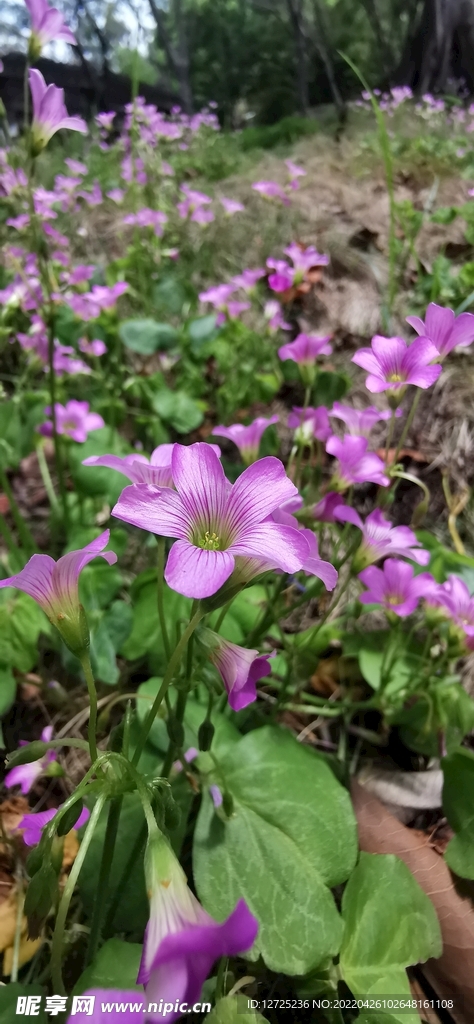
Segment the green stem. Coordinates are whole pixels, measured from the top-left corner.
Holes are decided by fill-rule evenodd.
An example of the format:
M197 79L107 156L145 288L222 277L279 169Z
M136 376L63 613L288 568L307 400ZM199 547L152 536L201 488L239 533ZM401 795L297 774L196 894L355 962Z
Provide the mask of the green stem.
M393 464L396 465L399 455L399 454L402 449L412 424L421 396L421 389L418 387L409 413L404 427L398 443L394 458Z
M145 720L140 738L134 753L132 764L136 766L144 749L150 731L161 704L179 666L188 642L199 622L205 613L202 609L198 609L188 624L179 641L170 659L162 684L153 704Z
M63 892L59 906L56 921L52 942L51 959L51 971L53 991L61 995L65 995L66 991L63 983L61 967L65 926L69 907L78 878L106 799L106 792L100 792L91 814L87 827Z
M387 436L385 456L385 466L387 467L389 463L389 458L390 448L392 441L395 423L396 415L396 411L392 408L391 414Z
M21 543L27 553L31 554L35 551L36 545L35 541L31 533L20 512L7 476L3 468L0 467L0 485L8 500L11 513L18 531Z
M88 727L88 738L91 761L94 762L98 756L97 742L96 738L97 726L97 694L89 655L87 651L80 659L83 670L85 675L89 698L90 706L90 711Z
M56 379L54 367L54 331L50 320L48 323L48 379L50 396L52 429L55 457L55 462L64 520L64 524L67 532L69 523L69 515L66 490L63 471L63 466L61 454L61 444L57 429L56 406Z
M49 499L51 509L52 509L57 513L59 513L59 503L54 488L44 452L44 448L43 444L39 444L36 450L38 462L43 483Z
M334 598L323 617L313 628L310 632L307 638L306 643L302 645L301 649L302 649L310 644L328 619L339 603L341 598L347 589L351 581L351 576L348 575L347 579Z
M104 840L93 914L86 960L86 965L94 961L101 938L102 924L107 902L110 874L114 853L123 801L123 795L111 800L109 807L106 830Z
M158 615L161 629L163 644L167 660L169 660L171 655L171 648L168 634L164 608L164 572L165 550L165 537L158 537L158 544L157 582L157 597Z
M302 434L298 450L295 470L294 479L294 483L298 488L300 485L300 480L302 459L304 447L306 446L303 439L304 427L304 418L305 412L308 407L311 394L311 387L309 384L305 390L304 403L301 418L301 428Z

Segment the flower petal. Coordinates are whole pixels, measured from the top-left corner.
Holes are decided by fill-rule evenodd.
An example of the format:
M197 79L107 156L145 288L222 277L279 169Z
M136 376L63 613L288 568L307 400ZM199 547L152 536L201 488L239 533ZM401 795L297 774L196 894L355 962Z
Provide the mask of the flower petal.
M222 520L228 493L228 484L221 464L212 446L205 443L198 443L188 446L176 444L172 453L171 466L173 480L180 497L183 509L195 527L214 530Z
M270 521L266 521L246 531L229 550L234 555L260 559L270 568L278 568L283 571L293 573L302 569L310 553L307 541L302 531Z
M113 516L142 529L160 536L182 538L188 537L193 528L193 523L191 518L184 508L180 496L169 488L160 488L147 484L135 484L125 488L122 492L118 501L111 512Z
M167 584L174 590L189 598L198 599L209 597L216 593L231 575L234 568L234 559L230 551L218 551L203 549L190 544L187 540L178 540L171 549L164 574Z
M235 536L236 542L240 537L242 532L259 524L284 502L298 494L298 490L287 476L284 466L279 459L269 456L259 460L247 468L236 481L229 497L225 514L226 528Z

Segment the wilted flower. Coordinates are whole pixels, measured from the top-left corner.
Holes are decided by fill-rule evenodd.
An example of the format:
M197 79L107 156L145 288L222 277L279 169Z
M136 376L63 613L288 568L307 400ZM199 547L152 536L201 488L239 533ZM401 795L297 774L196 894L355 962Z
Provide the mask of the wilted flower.
M71 400L64 406L56 402L55 408L56 422L56 430L58 434L65 434L75 441L81 443L86 441L89 433L105 426L104 420L99 414L89 411L89 403L75 400ZM53 421L42 424L38 429L43 436L53 437ZM44 409L46 416L51 416L52 410L50 406Z
M112 513L116 517L155 534L177 539L169 554L165 572L166 581L171 588L186 596L198 599L209 597L218 591L238 567L247 581L262 571L262 567L294 572L301 568L308 553L307 543L297 530L279 526L270 520L272 512L298 491L288 478L280 461L272 457L262 459L247 468L232 487L228 484L219 460L208 444L198 443L187 447L176 444L172 454L171 464L173 481L178 493L166 488L159 489L141 484L126 487Z
M474 341L474 315L465 311L457 317L453 310L442 307L434 303L430 303L427 308L424 321L415 316L406 317L407 321L417 334L429 339L435 347L441 360L452 350L457 346L466 347Z
M352 361L370 373L365 382L368 390L374 393L389 391L395 399L400 400L409 384L425 389L432 385L439 377L442 368L438 365L430 365L438 356L438 351L432 342L426 337L417 338L409 346L404 339L397 337L386 338L377 335L372 338L371 348L362 348L352 357Z
M409 563L396 559L386 559L382 570L373 565L369 566L359 574L359 579L369 589L359 596L359 600L364 604L380 604L388 611L392 612L401 617L405 617L413 613L416 608L421 597L430 592L435 584L431 573L424 573L414 576L414 569Z
M332 433L329 421L327 408L323 405L315 408L311 407L294 407L288 417L288 427L296 431L295 440L299 443L310 444L313 439L326 442Z
M85 122L82 118L68 115L64 100L64 90L52 84L47 86L41 72L34 68L29 70L29 81L33 104L33 119L31 127L31 132L34 151L38 153L43 149L54 134L63 127L86 134L88 130Z
M15 786L20 786L22 794L25 795L30 791L36 780L46 769L49 763L57 759L57 753L53 750L49 750L44 756L35 761L13 767L5 776L4 783L7 788L11 788ZM53 726L47 726L42 730L40 739L44 742L48 742L52 739L53 730ZM24 741L20 741L20 745L24 745Z
M393 526L385 517L380 509L376 509L369 514L364 523L353 507L344 506L336 509L334 518L339 521L348 522L362 530L362 542L354 557L353 570L357 572L366 566L388 556L399 555L412 560L421 565L426 566L430 559L430 553L422 548L413 531L407 526Z
M256 699L256 682L270 674L271 668L269 661L271 654L262 655L256 650L244 648L227 640L210 629L203 627L198 634L198 639L204 647L211 661L219 671L228 695L229 704L235 712L240 710Z
M24 568L18 574L0 581L0 588L13 587L26 593L36 601L60 633L64 641L73 653L81 653L88 647L89 637L85 613L79 601L78 586L79 576L83 568L96 557L101 557L110 565L117 561L117 555L111 551L103 551L109 540L110 531L106 530L97 538L81 549L69 552L56 561L48 555L36 554L31 557Z
M367 451L368 443L367 438L349 435L345 435L342 439L332 436L327 443L326 451L337 459L339 464L332 481L332 486L343 490L354 484L372 482L381 486L388 486L390 482L386 474L383 461L374 453Z
M214 435L224 437L234 442L239 449L243 460L247 465L258 460L260 439L267 427L277 422L279 418L277 414L269 418L261 417L256 418L252 423L247 426L240 424L234 424L228 427L222 426L215 426L211 432Z
M31 17L31 35L29 43L29 53L34 60L40 55L42 50L49 42L57 40L76 46L76 38L70 29L66 25L62 15L56 8L51 8L45 0L24 0Z

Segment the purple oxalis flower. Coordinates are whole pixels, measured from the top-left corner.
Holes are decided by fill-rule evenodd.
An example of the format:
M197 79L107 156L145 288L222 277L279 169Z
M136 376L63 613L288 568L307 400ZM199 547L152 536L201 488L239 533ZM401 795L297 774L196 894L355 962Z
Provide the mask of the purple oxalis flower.
M234 442L239 449L243 460L246 464L250 464L256 461L259 455L259 447L261 438L265 430L271 425L277 423L279 419L278 414L268 418L262 417L256 418L250 425L234 424L228 427L222 426L218 426L214 427L211 433L214 435L226 438Z
M278 199L285 205L290 205L290 201L283 188L276 182L265 180L252 183L252 189L258 193L263 197L267 199Z
M457 346L466 347L474 341L474 315L466 312L456 316L453 310L442 307L434 303L430 303L427 308L424 321L415 316L406 317L407 321L417 334L429 339L435 347L441 360L452 351Z
M309 369L314 367L317 359L323 355L330 355L333 347L329 344L331 336L318 337L301 333L297 337L293 342L287 343L279 348L278 355L281 360L291 360L295 362L303 368Z
M52 84L47 86L41 72L34 68L29 70L29 82L32 96L33 108L33 118L31 130L34 149L36 153L40 152L59 129L66 128L86 134L88 130L86 123L82 118L68 115L64 100L64 90Z
M81 443L85 442L90 432L105 426L104 420L99 414L89 411L89 403L71 400L64 406L58 403L55 404L57 434L68 435L72 440ZM53 437L53 422L46 422L39 427L39 433L47 437ZM51 407L45 407L45 415L51 416Z
M23 830L23 841L28 846L35 846L40 842L43 829L56 815L61 808L52 808L42 812L27 814L23 816L16 827L15 831ZM81 812L74 826L75 829L78 829L87 822L90 816L90 811L84 807Z
M404 339L397 337L386 338L377 335L372 338L371 348L362 348L352 357L352 361L370 373L365 382L368 390L374 393L389 391L400 400L408 384L414 385L424 389L430 387L439 377L442 368L438 365L429 365L438 358L438 352L434 344L426 337L416 338L410 346Z
M236 200L224 197L220 197L220 201L224 209L225 213L229 217L234 215L239 212L244 212L245 208L243 204Z
M203 627L198 634L198 638L205 648L211 661L219 671L228 695L229 705L236 712L256 700L256 684L260 679L269 675L271 670L269 660L273 654L261 655L258 650L244 648L225 639L210 629Z
M156 447L149 458L141 453L133 453L126 456L118 456L111 454L106 454L102 456L91 456L82 461L85 466L100 466L114 469L121 473L135 484L143 483L168 488L173 486L173 481L171 467L171 460L174 444L166 443ZM218 445L210 445L219 458L221 454Z
M218 458L210 446L202 442L186 447L176 443L172 456L172 476L177 493L170 489L135 484L125 489L113 511L116 517L157 535L177 538L169 554L165 572L166 581L170 587L185 596L198 599L209 597L220 589L237 568L245 582L266 569L279 568L287 572L294 572L301 568L308 554L307 542L296 529L277 525L270 519L272 512L298 491L287 477L282 463L277 458L267 457L246 468L232 487L227 480Z
M350 434L361 436L367 436L370 432L375 424L381 421L387 421L392 415L391 410L385 410L381 411L373 406L369 406L361 410L346 406L336 401L329 412L329 416L342 420ZM395 414L398 418L402 416L402 410L397 409Z
M81 549L69 552L56 561L48 555L36 554L31 557L20 573L0 581L0 588L13 587L26 593L36 601L60 633L68 647L75 653L83 650L87 643L84 637L84 612L79 600L78 585L79 576L83 568L96 557L102 557L110 566L117 561L117 555L111 551L103 551L109 540L110 531L106 530L97 538Z
M322 499L312 507L311 511L314 519L321 522L334 523L337 521L335 511L345 507L344 498L339 492L330 491L324 495Z
M144 984L147 1001L172 1003L174 1007L182 1001L192 1005L200 998L202 987L214 962L222 956L235 956L249 950L257 937L258 923L243 900L239 900L234 910L224 922L218 923L206 912L187 885L185 874L164 837L159 835L150 840L146 857L147 890L150 894L150 915L145 934L142 958L137 979L137 984ZM181 1017L179 1011L174 1010L166 1018L170 1023Z
M281 305L277 300L270 300L265 304L264 311L264 316L268 321L268 329L273 332L279 329L288 330L292 330L292 325L284 320Z
M333 435L327 442L326 451L337 459L339 464L331 485L342 490L346 489L354 484L371 482L383 486L388 486L390 482L385 472L384 462L374 453L367 451L368 443L367 438L347 435L340 439Z
M233 277L231 282L238 288L240 288L249 293L252 293L258 280L265 276L266 271L262 268L249 269L248 268L243 270L241 274Z
M25 795L30 791L36 780L46 769L50 762L57 759L57 754L54 750L50 750L42 757L36 761L14 767L5 776L4 783L7 788L11 788L15 786L20 786L22 794ZM53 730L53 726L47 726L42 730L40 739L44 742L48 742L52 738ZM20 741L20 745L24 745L24 741Z
M452 573L446 582L438 586L434 595L429 594L429 604L438 607L442 607L457 626L461 627L465 635L468 646L472 651L474 644L474 598L464 581Z
M49 42L57 40L76 46L76 39L74 35L65 23L62 15L56 8L51 8L45 0L24 0L31 17L31 29L30 54L35 57L39 56L42 50Z
M334 514L336 520L353 524L362 531L362 544L354 556L353 571L357 572L379 559L397 555L410 559L423 566L427 565L430 560L430 553L422 548L413 531L407 526L393 526L385 517L380 509L376 509L367 516L364 524L356 510L350 507L337 507Z
M424 573L414 576L414 569L409 563L396 559L386 559L382 570L371 564L359 574L359 579L369 589L358 597L363 604L381 604L387 611L391 611L401 617L406 617L414 612L421 597L429 593L436 584L430 573Z
M288 427L295 430L295 440L299 443L310 444L313 439L325 442L330 437L332 432L330 426L327 407L320 406L316 408L310 407L294 407L288 418Z

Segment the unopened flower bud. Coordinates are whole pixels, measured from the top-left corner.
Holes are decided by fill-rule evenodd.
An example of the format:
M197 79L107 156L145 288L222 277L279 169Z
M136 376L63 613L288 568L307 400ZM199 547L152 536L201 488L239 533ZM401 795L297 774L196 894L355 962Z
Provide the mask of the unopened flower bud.
M65 813L61 815L56 831L58 836L64 836L73 829L83 810L84 805L82 799L78 799Z
M213 723L208 718L199 726L198 737L198 742L199 750L205 752L210 750L215 730Z
M185 737L183 725L173 714L166 720L166 726L169 738L178 748L183 748Z

